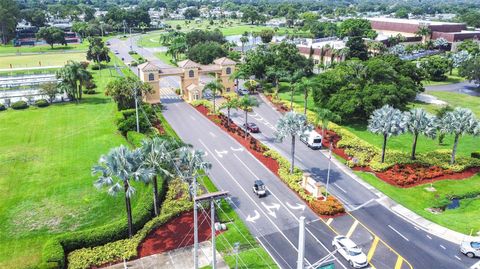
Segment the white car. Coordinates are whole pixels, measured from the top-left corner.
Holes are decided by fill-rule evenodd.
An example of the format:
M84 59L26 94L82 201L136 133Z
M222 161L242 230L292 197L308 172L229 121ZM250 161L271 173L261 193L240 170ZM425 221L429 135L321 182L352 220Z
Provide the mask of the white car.
M357 246L353 241L343 235L339 235L334 238L332 242L333 248L338 251L338 253L346 259L352 267L357 268L363 268L368 266L367 256L363 253L362 249Z
M322 145L322 136L315 131L313 130L311 131L306 131L304 135L304 136L299 137L301 138L299 139L309 147L313 149L320 149Z
M250 91L246 89L239 89L238 92L239 95L249 95L250 93Z
M479 257L480 257L480 242L474 241L463 241L460 247L460 251L468 257L470 258Z

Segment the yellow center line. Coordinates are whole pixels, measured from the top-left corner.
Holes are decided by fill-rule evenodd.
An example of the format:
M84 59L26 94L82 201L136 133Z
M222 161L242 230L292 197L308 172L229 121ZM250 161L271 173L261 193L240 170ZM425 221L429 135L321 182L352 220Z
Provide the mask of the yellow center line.
M402 267L403 259L402 257L398 256L396 263L394 268L396 269L400 269Z
M374 254L377 247L379 241L379 237L377 236L375 236L374 240L368 253L367 256L368 261L370 262Z
M355 219L354 223L353 223L348 232L346 235L347 238L350 238L354 231L358 225L359 223L359 221Z
M329 227L333 221L333 218L329 218L326 222L326 223Z

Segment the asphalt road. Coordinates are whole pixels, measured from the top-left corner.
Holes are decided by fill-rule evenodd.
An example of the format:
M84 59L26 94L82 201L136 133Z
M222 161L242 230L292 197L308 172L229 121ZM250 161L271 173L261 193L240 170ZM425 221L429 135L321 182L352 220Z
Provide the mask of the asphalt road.
M341 218L321 220L290 189L232 138L171 92L165 91L162 96L162 102L165 107L164 116L183 140L206 152L206 158L214 164L210 174L213 181L219 189L229 191L231 195L231 203L253 234L282 268L296 268L298 218L303 215L307 220L305 264L309 265L326 256L331 250L331 240L335 234L350 234L352 239L362 246L371 258L375 268L409 268L408 263L419 269L438 268L466 268L478 260L469 259L459 253L457 246L423 231L402 219L377 202L378 197L375 191L367 189L336 167L332 166L330 191L344 203L351 214ZM288 143L277 143L273 140L274 124L281 115L263 102L249 118L258 124L263 132L256 136L288 158L290 148ZM311 150L301 143L297 141L297 166L311 172L320 180L324 181L326 171L327 159L318 151ZM124 58L125 62L131 61L128 43L115 39L111 41L113 50L118 49L118 57ZM268 187L269 195L265 198L259 199L252 192L253 180L261 178ZM161 81L161 87L177 87L179 82L177 78L166 78ZM348 268L347 264L341 257L335 256L332 260L338 268ZM239 114L234 116L234 120L241 124L242 119ZM142 54L145 49L136 49ZM158 65L163 64L158 60L154 60ZM152 58L145 52L146 59Z
M451 84L444 85L426 86L425 89L427 92L430 91L445 91L449 92L466 94L472 96L480 96L480 91L478 87L474 83L466 81L465 81L463 82L462 82Z

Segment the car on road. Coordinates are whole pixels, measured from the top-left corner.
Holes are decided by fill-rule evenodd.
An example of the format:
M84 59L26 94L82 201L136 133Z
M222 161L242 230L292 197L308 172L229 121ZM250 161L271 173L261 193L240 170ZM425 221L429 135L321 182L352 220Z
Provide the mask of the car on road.
M303 136L300 137L300 140L304 143L309 147L313 149L320 149L322 145L322 136L315 131L313 130L311 131L306 131Z
M119 54L118 50L116 50L115 49L114 54Z
M237 92L239 95L249 95L250 93L250 91L246 89L238 89Z
M260 180L255 180L254 185L252 189L253 189L253 193L257 195L260 198L266 196L266 188L264 182Z
M460 247L460 251L468 257L470 258L479 257L480 257L480 241L463 241Z
M341 256L347 260L352 267L357 268L363 268L368 266L367 256L363 253L362 249L357 246L352 240L343 235L335 236L332 242L332 246Z
M110 43L110 42L107 41L106 44L108 46L112 45Z
M243 124L243 128L246 128L249 132L254 133L258 133L260 132L259 127L254 123L250 122L246 124Z

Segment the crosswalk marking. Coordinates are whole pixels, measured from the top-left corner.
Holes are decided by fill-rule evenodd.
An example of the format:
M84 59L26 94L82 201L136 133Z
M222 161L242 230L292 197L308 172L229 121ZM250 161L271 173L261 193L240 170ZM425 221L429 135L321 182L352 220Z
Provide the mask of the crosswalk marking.
M329 227L330 225L333 221L333 218L329 218L326 223Z
M367 255L367 260L370 262L374 254L377 247L379 241L379 237L377 236L375 236L374 240Z
M161 88L160 91L160 98L163 99L181 99L181 97L176 94L172 89L166 88Z
M400 269L402 265L403 261L403 257L402 259L399 255L398 257L394 268L396 269Z
M358 226L359 222L358 220L355 220L351 227L350 228L347 234L346 235L347 238L350 238L357 226Z

